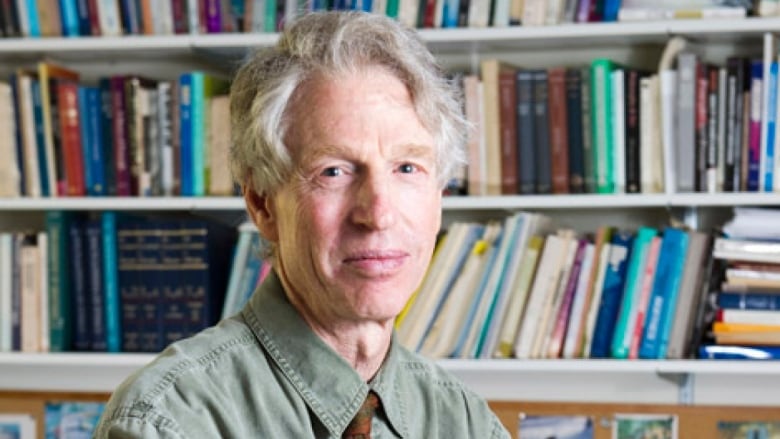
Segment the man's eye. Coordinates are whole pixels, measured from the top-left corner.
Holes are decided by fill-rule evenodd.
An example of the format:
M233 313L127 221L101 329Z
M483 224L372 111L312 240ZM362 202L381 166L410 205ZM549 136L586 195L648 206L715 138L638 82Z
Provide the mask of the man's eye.
M337 177L343 175L344 173L342 169L337 167L327 167L329 168L325 168L322 172L321 175L327 177Z
M398 169L400 173L413 173L418 169L415 165L407 163L400 165Z

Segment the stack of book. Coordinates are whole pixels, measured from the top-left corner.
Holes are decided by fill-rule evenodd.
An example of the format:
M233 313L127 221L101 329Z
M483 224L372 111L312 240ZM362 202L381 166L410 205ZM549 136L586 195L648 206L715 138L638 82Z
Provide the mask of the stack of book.
M433 357L478 358L688 358L694 351L692 345L697 324L695 311L702 294L702 280L707 271L710 238L706 235L670 227L661 230L645 226L633 233L604 226L593 234L578 234L568 229L554 230L548 218L535 213L517 213L501 223L455 223L440 243L421 287L396 322L400 340L411 349Z
M722 283L718 290L711 332L711 343L701 346L700 357L709 358L780 358L780 226L780 210L738 209L736 217L724 230L728 235L715 241L712 255L723 264Z

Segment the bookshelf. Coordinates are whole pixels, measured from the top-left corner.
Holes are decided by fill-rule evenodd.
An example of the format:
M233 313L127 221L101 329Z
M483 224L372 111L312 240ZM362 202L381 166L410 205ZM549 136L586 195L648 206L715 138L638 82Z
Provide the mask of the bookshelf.
M718 361L516 360L442 360L440 364L463 379L471 387L492 401L514 401L677 405L780 406L780 364ZM420 35L447 67L478 69L480 58L497 56L527 67L547 67L564 62L577 64L605 54L619 60L637 60L654 68L663 47L671 36L683 35L704 48L704 57L720 60L746 46L758 53L763 32L780 32L780 18L752 18L741 20L682 20L639 23L572 24L529 28L421 30ZM140 71L168 76L185 69L204 68L227 71L250 48L273 44L277 39L276 34L219 34L199 35L18 39L0 39L0 75L45 58L79 69L86 80L117 72ZM630 226L647 222L666 223L670 214L693 225L722 223L733 206L780 206L780 193L742 193L684 194L562 195L447 197L443 203L445 222L463 218L482 219L499 217L520 209L542 211L580 230L596 230L591 225L610 222ZM0 394L17 392L108 393L126 376L153 359L153 355L72 353L56 354L0 353ZM43 224L43 214L48 210L170 212L195 212L235 217L243 214L243 199L236 197L173 197L149 198L86 197L80 198L28 198L0 199L0 230L20 224Z

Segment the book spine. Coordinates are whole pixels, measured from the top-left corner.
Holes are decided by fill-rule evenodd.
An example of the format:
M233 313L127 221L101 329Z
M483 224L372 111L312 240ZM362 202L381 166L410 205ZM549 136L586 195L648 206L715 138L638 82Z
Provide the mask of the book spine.
M115 156L115 139L113 135L113 101L111 85L111 79L104 78L99 81L99 96L100 104L99 108L100 138L100 142L103 160L104 190L104 195L117 195Z
M85 224L84 234L85 246L85 266L90 268L84 272L89 305L88 313L91 327L89 349L93 351L107 351L107 336L105 322L106 313L103 266L102 226L100 220L88 220Z
M585 191L584 182L584 161L582 115L582 98L581 89L582 85L581 70L576 68L570 68L566 70L566 102L569 164L569 191L572 193L582 193Z
M111 113L113 140L114 149L113 154L116 184L116 195L121 196L129 196L133 195L129 160L128 121L126 96L125 87L126 78L119 76L115 76L110 79L111 83Z
M118 303L121 328L121 351L126 352L142 352L142 334L144 330L155 330L157 325L153 322L144 322L143 317L144 306L156 306L156 302L144 304L145 299L141 284L144 280L149 281L151 273L145 273L140 269L143 265L142 245L143 241L142 233L135 231L137 224L130 220L124 219L116 223L116 242Z
M517 194L518 178L517 117L517 98L515 74L514 70L504 70L499 73L498 83L500 139L501 149L501 194L508 195Z
M51 352L63 352L71 349L72 342L71 321L72 316L71 307L72 293L70 287L70 271L68 265L69 253L68 230L70 221L67 214L61 211L47 211L46 216L46 231L48 239L48 291L50 348Z
M11 280L12 287L11 292L11 317L10 321L11 347L12 351L21 351L21 323L22 283L22 248L24 236L21 232L13 235L12 259L13 263L12 267Z
M641 190L642 174L640 130L640 85L641 75L639 71L635 69L627 69L625 79L625 99L624 103L625 121L625 176L626 192L631 193L639 193Z
M613 161L614 157L612 133L612 100L610 82L610 73L614 67L611 60L600 58L591 62L591 89L592 127L594 176L596 183L596 192L601 193L614 193L614 168Z
M632 236L626 233L615 233L612 238L609 254L604 276L603 285L590 347L590 358L608 358L613 337L615 333L614 329L619 313L626 281L626 272L630 255Z
M194 164L192 135L194 123L193 119L192 110L193 105L192 98L192 73L185 73L179 77L179 92L180 160L180 187L181 195L186 196L190 196L194 195L193 174Z
M766 117L766 143L763 148L762 161L763 172L761 176L761 182L760 187L762 192L772 192L773 188L774 178L773 174L774 170L774 156L776 131L777 111L778 86L777 82L778 78L778 64L777 60L773 60L770 65L767 85L768 89L767 94L768 98L767 112L762 115Z
M564 194L569 193L569 143L567 121L567 109L566 68L553 68L548 71L549 140L551 156L555 158L551 163L551 176L552 192L556 194Z
M90 19L90 6L89 4L91 0L76 0L76 5L78 25L78 34L82 36L88 36L92 35L92 27Z
M171 6L173 18L173 30L176 35L189 33L187 7L187 0L171 0Z
M695 154L696 134L696 74L698 61L696 55L692 53L681 53L678 57L677 113L678 117L677 122L676 156L675 157L677 169L676 168L677 179L676 184L677 192L693 192L695 188L695 168L696 158Z
M761 149L761 123L762 125L761 100L762 92L764 84L763 77L763 65L761 61L752 61L750 67L750 109L748 126L749 134L748 156L747 191L755 192L759 190L759 180Z
M38 12L37 0L20 0L20 3L23 3L26 7L25 9L27 13L25 21L28 23L28 37L42 37L41 29L40 16Z
M552 333L546 356L546 358L561 358L564 338L570 319L574 295L579 282L580 273L586 248L588 243L586 240L579 240L571 269L570 268L568 279L562 280L566 282L562 300L555 319Z
M220 5L218 0L206 0L206 31L209 33L218 33L222 31L221 26L220 9Z
M136 35L140 34L140 16L137 5L136 0L119 0L122 22L124 28L126 33L132 35Z
M43 101L41 93L40 81L33 79L31 82L32 105L35 131L35 142L37 146L39 171L41 187L41 195L45 197L48 196L56 196L56 184L53 179L57 178L52 174L53 166L49 164L54 159L49 157L46 146L44 128Z
M91 337L92 333L90 296L87 287L87 269L85 257L85 232L83 222L74 219L68 226L69 238L69 267L71 282L73 337L72 348L78 351L85 351L90 350L92 342Z
M85 183L84 179L85 173L84 158L81 134L80 119L78 104L78 86L75 82L67 81L59 81L56 88L58 105L58 112L61 137L61 147L65 164L66 195L81 196L85 195Z
M95 196L101 196L106 194L106 187L105 174L106 162L102 154L106 148L103 146L104 136L102 130L103 127L100 115L101 99L101 92L99 88L91 87L84 88L86 113L83 122L87 137L85 161L90 181L88 187L89 194Z
M77 0L59 0L62 35L68 37L76 37L80 35L80 20L79 7L77 4Z
M723 291L719 293L717 300L719 308L728 309L763 310L780 310L780 295L774 294L748 293L740 293Z
M117 226L116 212L103 212L101 219L103 264L104 300L105 310L106 352L120 352L122 332L121 323L121 311L118 284Z
M652 291L653 282L655 275L662 238L655 235L652 239L648 246L647 254L641 276L641 285L636 306L636 316L634 322L630 322L628 329L630 332L629 351L628 358L633 359L637 359L646 318L649 301Z
M668 258L664 265L668 272L662 275L664 288L663 293L663 302L657 325L656 346L650 346L652 358L661 359L665 358L676 315L678 310L678 306L683 277L683 267L688 263L687 258L689 243L688 233L677 229L667 229L664 234L664 243L669 250L665 250L664 260ZM648 332L652 331L651 327Z
M550 143L549 120L549 110L548 95L549 91L548 80L548 72L545 70L535 70L533 73L533 88L534 104L533 108L534 124L536 168L537 172L536 177L535 193L540 194L548 194L552 192L552 152Z
M517 125L519 133L517 137L518 145L518 194L535 194L536 176L536 162L535 139L533 77L533 72L528 70L518 70L516 74L517 108Z
M584 168L584 191L587 193L593 193L597 192L596 183L593 144L592 125L593 111L591 103L591 71L589 66L580 69L581 79L582 121L583 166Z

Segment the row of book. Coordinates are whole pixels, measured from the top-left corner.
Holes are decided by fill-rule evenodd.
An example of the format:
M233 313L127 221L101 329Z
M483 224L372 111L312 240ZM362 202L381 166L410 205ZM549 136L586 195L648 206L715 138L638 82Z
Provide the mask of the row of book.
M81 83L78 72L47 62L39 62L35 69L19 69L7 83L0 82L0 150L7 159L0 164L0 197L99 196L172 196L232 195L236 193L227 165L230 137L228 81L200 71L182 73L177 80L158 80L131 74L100 78L96 86Z
M708 329L701 351L702 357L774 359L780 358L780 241L780 211L769 209L742 209L737 210L734 218L724 227L725 237L715 240L713 254L718 267L715 271L714 285L710 292L707 321Z
M464 181L455 182L453 191L475 195L567 193L658 193L755 191L768 192L780 190L780 161L775 153L777 141L777 37L767 33L764 38L764 59L755 59L744 56L729 57L723 66L708 63L682 39L672 39L667 50L673 63L654 73L603 58L594 59L589 66L536 69L519 68L497 59L482 60L480 75L464 75L463 82L466 115L474 126L469 144L469 164Z
M7 232L0 234L0 335L0 351L49 352L69 351L158 352L170 343L193 334L216 323L221 317L230 268L230 253L235 241L235 228L195 218L136 217L112 212L90 215L53 211L46 214L46 230L34 234Z
M398 19L410 27L433 28L504 26L515 25L535 26L565 23L580 23L701 17L706 18L742 18L755 10L751 1L728 5L687 2L668 5L662 5L633 0L423 0L319 0L304 2L297 0L7 0L0 3L0 31L4 37L57 37L194 34L234 32L276 32L303 12L326 10L357 10L382 14ZM758 8L757 12L769 14L769 8Z
M484 224L454 223L442 241L418 294L399 318L398 329L400 340L411 349L433 357L482 358L685 358L695 352L697 337L695 310L709 258L710 240L706 234L668 227L662 230L644 226L633 232L603 226L592 236L578 234L568 229L554 230L549 219L539 214L520 212L500 222Z

